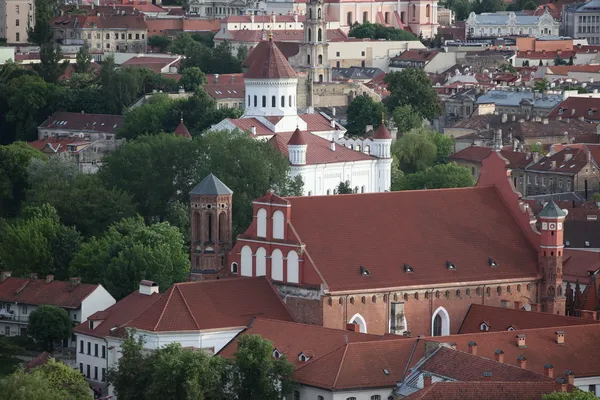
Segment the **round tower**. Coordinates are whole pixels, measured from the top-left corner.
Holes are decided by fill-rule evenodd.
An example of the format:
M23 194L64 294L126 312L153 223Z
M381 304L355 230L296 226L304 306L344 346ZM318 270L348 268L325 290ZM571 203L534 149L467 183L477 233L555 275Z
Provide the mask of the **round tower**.
M298 127L292 135L290 139L287 144L288 150L288 156L289 160L292 165L305 165L306 163L307 148L308 144L304 136L305 134Z
M374 133L372 140L373 143L371 151L371 155L378 158L376 162L376 175L374 179L376 183L377 191L382 192L391 190L391 166L392 162L391 151L392 137L385 124L384 119L382 115L382 122Z

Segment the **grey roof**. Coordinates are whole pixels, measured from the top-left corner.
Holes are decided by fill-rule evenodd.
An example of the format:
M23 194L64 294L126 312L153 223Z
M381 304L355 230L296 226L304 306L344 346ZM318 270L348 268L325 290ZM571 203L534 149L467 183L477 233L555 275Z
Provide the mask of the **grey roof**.
M576 3L569 6L569 9L573 10L573 9L577 11L578 12L598 12L600 9L600 0L591 0L591 1L584 3Z
M563 101L563 97L562 94L554 94L540 95L533 101L533 92L529 91L519 91L490 90L488 93L481 96L477 99L477 104L488 104L493 103L500 106L511 106L518 107L523 100L533 102L535 107L544 108L555 108L559 103Z
M556 203L555 204L554 200L550 200L544 207L542 210L538 215L539 217L546 218L554 218L565 217L568 213L564 210L560 209Z
M332 76L333 80L348 79L372 79L379 75L386 73L379 68L373 67L358 67L340 68L334 67L336 68L332 68Z
M510 18L509 14L495 13L483 13L476 16L476 21L478 25L507 25ZM515 21L516 25L536 25L540 18L540 16L518 15L515 14Z
M233 191L227 187L224 183L211 173L206 177L196 186L190 191L190 194L197 195L224 195L233 194Z

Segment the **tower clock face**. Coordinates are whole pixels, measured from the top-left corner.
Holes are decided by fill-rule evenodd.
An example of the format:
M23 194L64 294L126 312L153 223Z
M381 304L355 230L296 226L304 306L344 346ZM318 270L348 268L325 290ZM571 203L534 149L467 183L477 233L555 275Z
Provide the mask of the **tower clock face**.
M548 225L550 230L555 230L556 228L556 223L549 223L549 225Z

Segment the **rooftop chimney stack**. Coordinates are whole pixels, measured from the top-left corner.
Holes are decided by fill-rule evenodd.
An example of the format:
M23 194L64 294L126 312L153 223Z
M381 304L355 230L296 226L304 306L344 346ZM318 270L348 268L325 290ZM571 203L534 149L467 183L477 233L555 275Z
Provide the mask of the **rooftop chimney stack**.
M218 82L219 74L214 74L214 84L218 84Z
M520 368L525 369L526 367L526 357L524 356L519 356L517 359L519 369Z
M251 134L254 135L256 135L256 126L251 126L250 131L251 129Z
M565 332L563 331L557 331L556 333L555 331L556 339L556 343L562 345L566 344L565 343Z
M159 288L158 284L152 281L146 280L142 280L139 285L139 293L145 295L149 295L149 296L155 293L159 294Z
M516 336L517 340L517 347L520 348L525 348L526 346L526 335L524 334L520 334Z
M498 362L503 363L504 361L504 352L501 350L499 349L495 351L495 360Z
M9 271L1 271L0 274L0 283L4 282L4 281L10 277L11 277L11 272Z
M565 373L566 378L569 385L574 385L574 375L573 371L569 370L566 370Z
M551 364L547 363L546 365L545 363L544 369L545 375L549 377L549 378L553 378L554 367Z
M331 140L330 145L330 149L331 151L335 151L335 149L336 145L334 140Z
M49 283L53 281L54 279L54 275L47 275L45 279L45 283Z
M432 385L432 375L427 373L423 374L423 384L424 388L426 388Z
M470 341L468 344L468 350L469 354L476 355L477 355L477 343L473 341Z
M519 301L514 301L514 309L517 310L521 310L521 302Z
M556 381L556 391L559 392L567 392L568 384L566 379L562 378L557 378Z

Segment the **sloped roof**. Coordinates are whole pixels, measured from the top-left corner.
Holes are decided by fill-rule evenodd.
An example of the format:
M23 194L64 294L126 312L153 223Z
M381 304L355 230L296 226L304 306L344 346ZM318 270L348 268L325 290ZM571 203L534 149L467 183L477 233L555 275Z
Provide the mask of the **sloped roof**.
M64 112L56 112L42 123L38 128L56 129L78 131L92 131L116 134L118 129L123 125L123 115L99 114L78 113Z
M302 132L297 128L293 133L288 142L287 141L287 145L307 145L307 142Z
M51 152L56 153L62 153L68 151L68 145L78 143L82 143L78 138L48 137L49 138L40 139L35 141L29 142L29 145L41 151L42 151L46 148L50 149ZM87 142L88 144L91 142Z
M373 137L375 139L392 139L392 137L388 129L385 125L386 124L382 122L376 130Z
M600 121L600 98L596 98L591 95L588 97L570 97L564 100L559 104L550 112L549 116L555 117L560 116L572 118L578 118L582 117L587 120L594 121Z
M503 400L509 399L530 400L540 400L544 394L549 394L556 391L556 383L552 382L485 382L481 381L479 382L437 382L429 386L404 398L404 400L480 400L484 399ZM571 386L568 391L575 389Z
M206 177L197 185L190 191L190 194L197 195L228 195L233 194L233 191L227 187L224 183L211 173Z
M478 333L482 332L480 326L484 321L488 327L490 332L505 332L511 326L517 330L560 326L598 324L600 321L591 320L574 317L564 316L548 313L518 310L511 308L494 307L477 304L472 304L467 312L458 333Z
M47 283L45 279L36 279L9 277L5 281L0 283L0 302L5 302L36 305L52 305L65 308L80 308L82 301L102 285L84 284L73 284L69 282L53 280Z
M192 137L188 130L183 121L183 119L182 118L179 124L175 130L174 133L176 136L181 136L189 139L190 138Z
M559 208L557 204L552 200L550 200L544 207L540 213L539 212L538 217L545 218L556 218L565 217L567 214L567 212Z
M220 329L247 326L253 317L259 316L287 321L293 321L292 317L276 291L265 277L260 277L177 283L170 287L155 303L126 325L140 330L157 332L180 331L196 331L210 329Z
M564 248L563 265L563 280L574 283L579 279L581 283L585 283L590 275L600 270L600 253L598 252L579 249L570 249Z
M316 113L312 114L303 114L298 117L307 123L307 131L312 132L323 132L332 131L340 127L341 133L345 132L344 128L336 124L336 127L331 127L331 120L320 113ZM239 129L243 131L250 131L253 125L256 129L256 136L265 135L274 135L275 133L256 118L241 118L237 119L227 119ZM293 131L288 132L283 132L283 133L292 135Z
M247 71L244 75L245 78L256 79L284 79L297 78L298 76L272 39L269 39L264 46L258 46L252 51L253 55L253 60Z
M405 191L384 193L326 196L289 197L293 218L291 223L313 261L332 291L383 288L454 282L466 282L478 280L485 273L486 280L526 278L538 277L537 250L528 245L524 232L513 218L495 186L481 186L470 188ZM361 247L352 242L338 240L339 231L350 237L378 238ZM402 267L405 262L414 267L414 273L405 273ZM490 268L487 261L491 257L498 262L499 268ZM364 276L359 273L360 265L370 270L370 276ZM452 261L458 267L454 270L446 269L446 261ZM377 212L359 213L355 210L377 209Z

